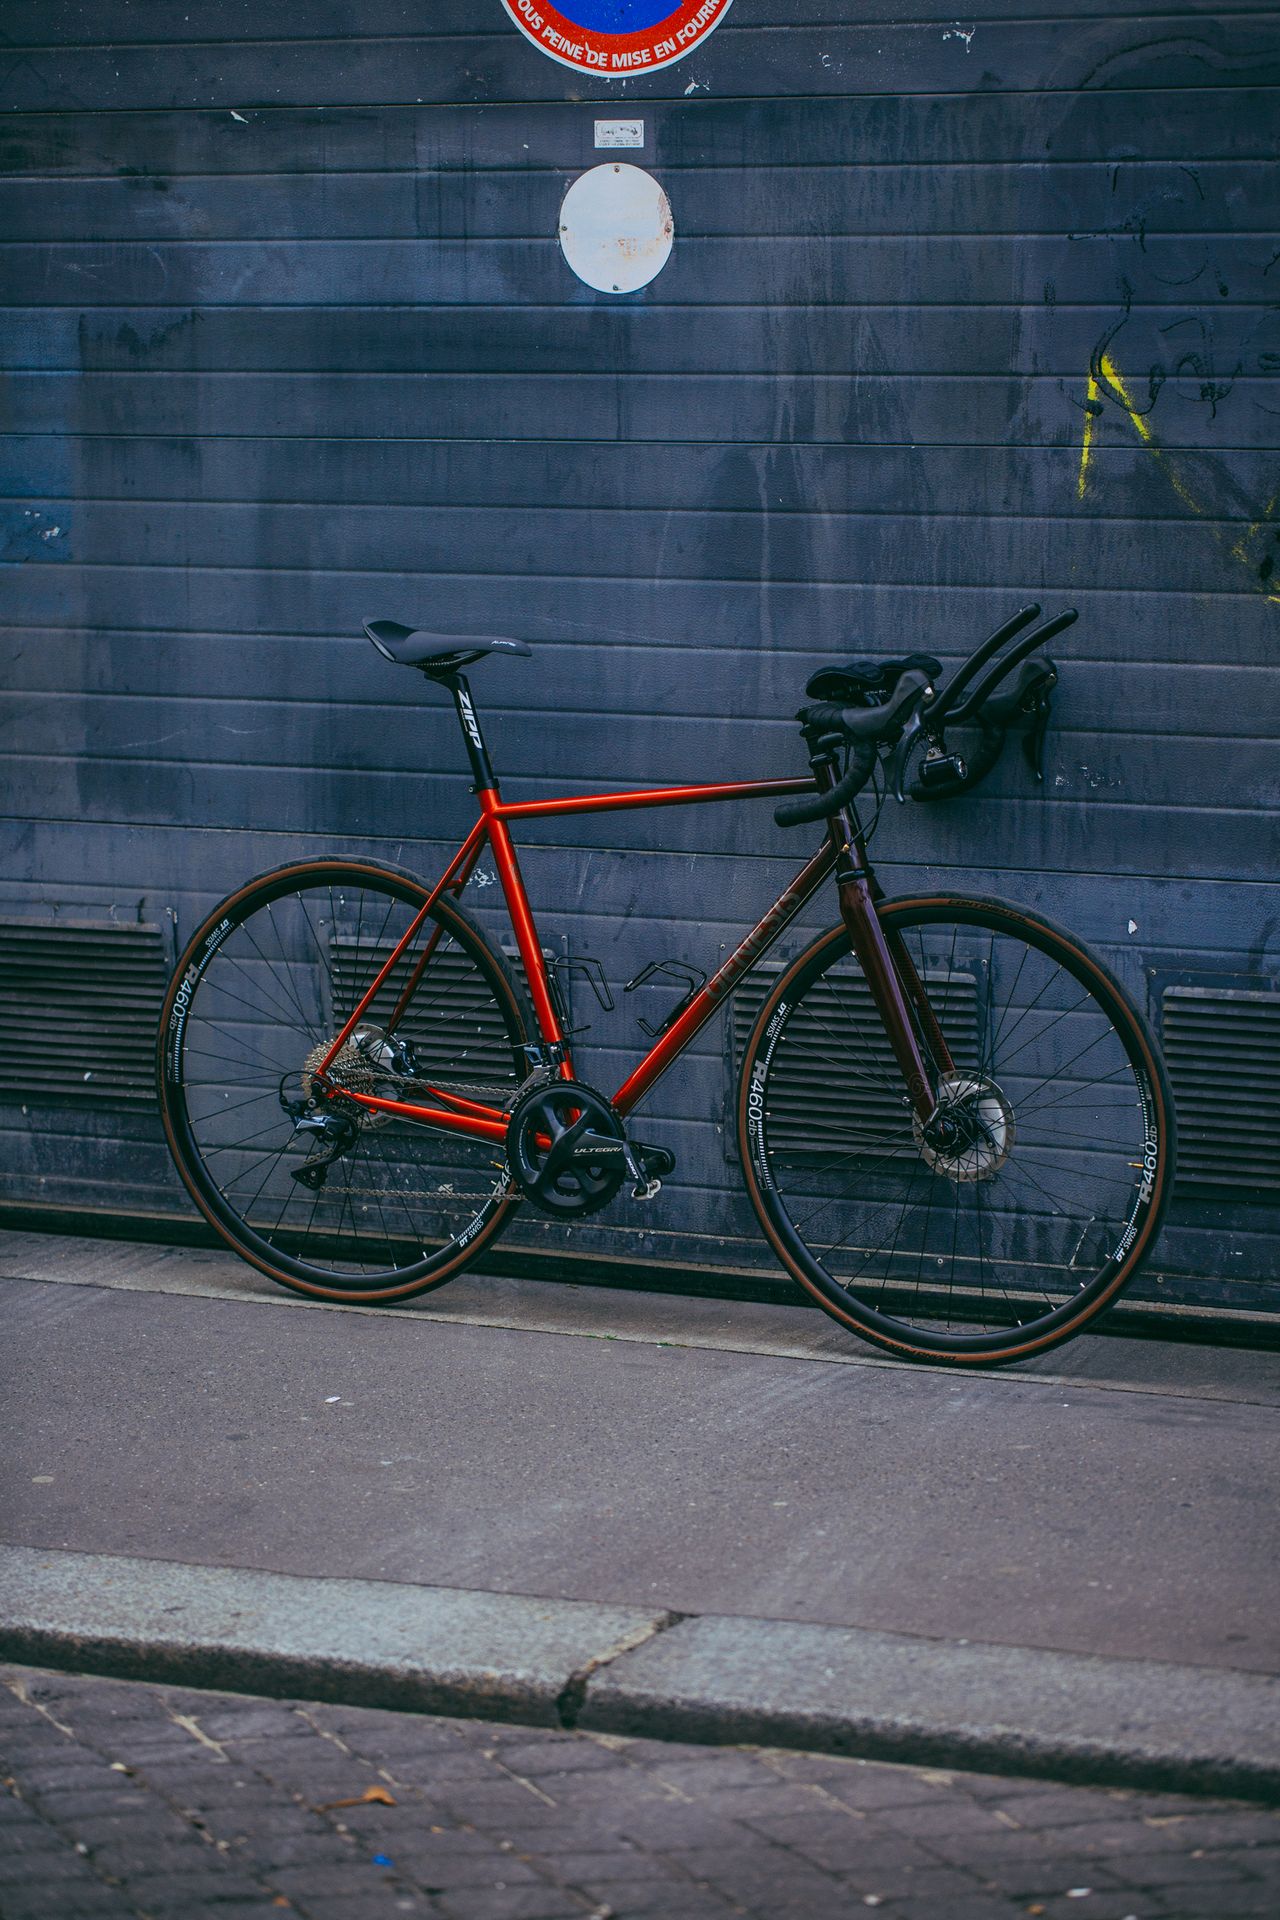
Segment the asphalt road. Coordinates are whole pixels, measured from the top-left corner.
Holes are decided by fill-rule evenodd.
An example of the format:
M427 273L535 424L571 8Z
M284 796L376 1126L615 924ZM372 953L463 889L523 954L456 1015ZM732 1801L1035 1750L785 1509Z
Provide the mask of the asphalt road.
M1090 1337L1015 1372L962 1378L879 1360L811 1311L467 1278L416 1311L332 1310L296 1303L225 1256L10 1236L2 1256L9 1357L4 1393L3 1537L13 1544L318 1576L373 1579L832 1625L1266 1673L1280 1670L1280 1616L1274 1606L1280 1356L1238 1350Z

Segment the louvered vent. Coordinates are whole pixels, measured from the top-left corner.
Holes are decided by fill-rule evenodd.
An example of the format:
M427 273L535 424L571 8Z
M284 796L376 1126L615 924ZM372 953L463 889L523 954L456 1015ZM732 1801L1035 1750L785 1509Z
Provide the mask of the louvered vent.
M1172 985L1163 993L1163 1038L1166 1061L1173 1084L1178 1122L1178 1183L1234 1188L1244 1197L1272 1200L1280 1193L1280 992Z
M457 1081L463 1061L467 1083L492 1084L495 1090L513 1089L517 1083L506 1026L471 962L458 948L442 944L431 958L429 972L397 1032L412 1045L417 1066L423 1073ZM331 941L336 1010L345 1017L394 948L395 941L376 942L335 933ZM365 1015L374 1026L389 1018L407 979L406 969L400 966Z
M164 931L159 925L19 920L0 920L0 1094L32 1101L53 1100L132 1105L154 1101L154 1053L157 1022L169 972Z
M808 991L800 1011L792 1016L769 1085L769 1130L774 1149L851 1152L850 1141L864 1135L867 1153L883 1154L893 1143L912 1144L911 1118L903 1103L901 1076L864 979L842 975L837 995L825 981ZM976 975L959 970L927 970L923 980L958 1067L975 1067L978 1056L978 1008ZM735 997L733 1016L735 1059L739 1063L761 1005L773 982L763 970Z

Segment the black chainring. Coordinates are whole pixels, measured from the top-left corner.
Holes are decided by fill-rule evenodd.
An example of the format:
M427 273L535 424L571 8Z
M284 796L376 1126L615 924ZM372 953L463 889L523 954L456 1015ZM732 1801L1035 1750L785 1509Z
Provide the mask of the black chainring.
M593 1213L612 1201L628 1172L623 1123L608 1100L580 1083L563 1080L532 1088L518 1100L511 1114L505 1143L512 1178L526 1196L543 1211L560 1218Z

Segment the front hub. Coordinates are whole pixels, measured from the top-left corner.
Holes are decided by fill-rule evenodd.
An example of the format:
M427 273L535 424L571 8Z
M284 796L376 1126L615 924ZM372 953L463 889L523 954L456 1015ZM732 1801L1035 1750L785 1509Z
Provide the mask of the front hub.
M937 1091L938 1107L928 1123L913 1117L914 1135L924 1161L936 1172L958 1183L990 1179L1005 1165L1015 1140L1015 1122L1012 1108L999 1086L988 1077L956 1072L939 1081Z

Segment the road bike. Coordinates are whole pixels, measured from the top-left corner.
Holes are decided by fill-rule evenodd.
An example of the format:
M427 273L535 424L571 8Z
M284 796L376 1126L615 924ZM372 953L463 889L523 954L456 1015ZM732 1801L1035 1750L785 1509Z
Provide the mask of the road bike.
M925 655L824 667L810 678L799 720L810 763L807 775L530 800L503 800L465 671L479 660L531 651L513 638L434 634L382 619L364 625L384 659L419 671L452 696L473 778L479 818L435 885L363 860L313 860L260 875L222 902L191 939L167 994L158 1035L158 1089L169 1147L192 1198L229 1246L282 1286L328 1302L399 1302L444 1283L493 1242L522 1204L569 1223L608 1205L625 1185L636 1200L652 1200L675 1167L671 1152L636 1138L630 1122L652 1088L829 881L838 900L837 922L773 974L740 1058L736 1134L747 1192L767 1241L795 1281L844 1327L901 1358L973 1366L1019 1361L1076 1334L1117 1298L1151 1248L1168 1201L1174 1166L1174 1117L1166 1073L1149 1028L1111 972L1074 937L1018 904L939 892L887 899L871 866L858 796L955 800L987 776L1014 732L1039 778L1057 668L1039 649L1077 617L1071 609L1026 632L1041 610L1031 605L1000 627L944 686L940 662ZM542 947L512 835L526 822L563 816L770 798L779 824L825 823L821 845L710 978L693 970L645 1056L611 1095L575 1078L563 976ZM458 898L488 848L514 934L514 968Z

